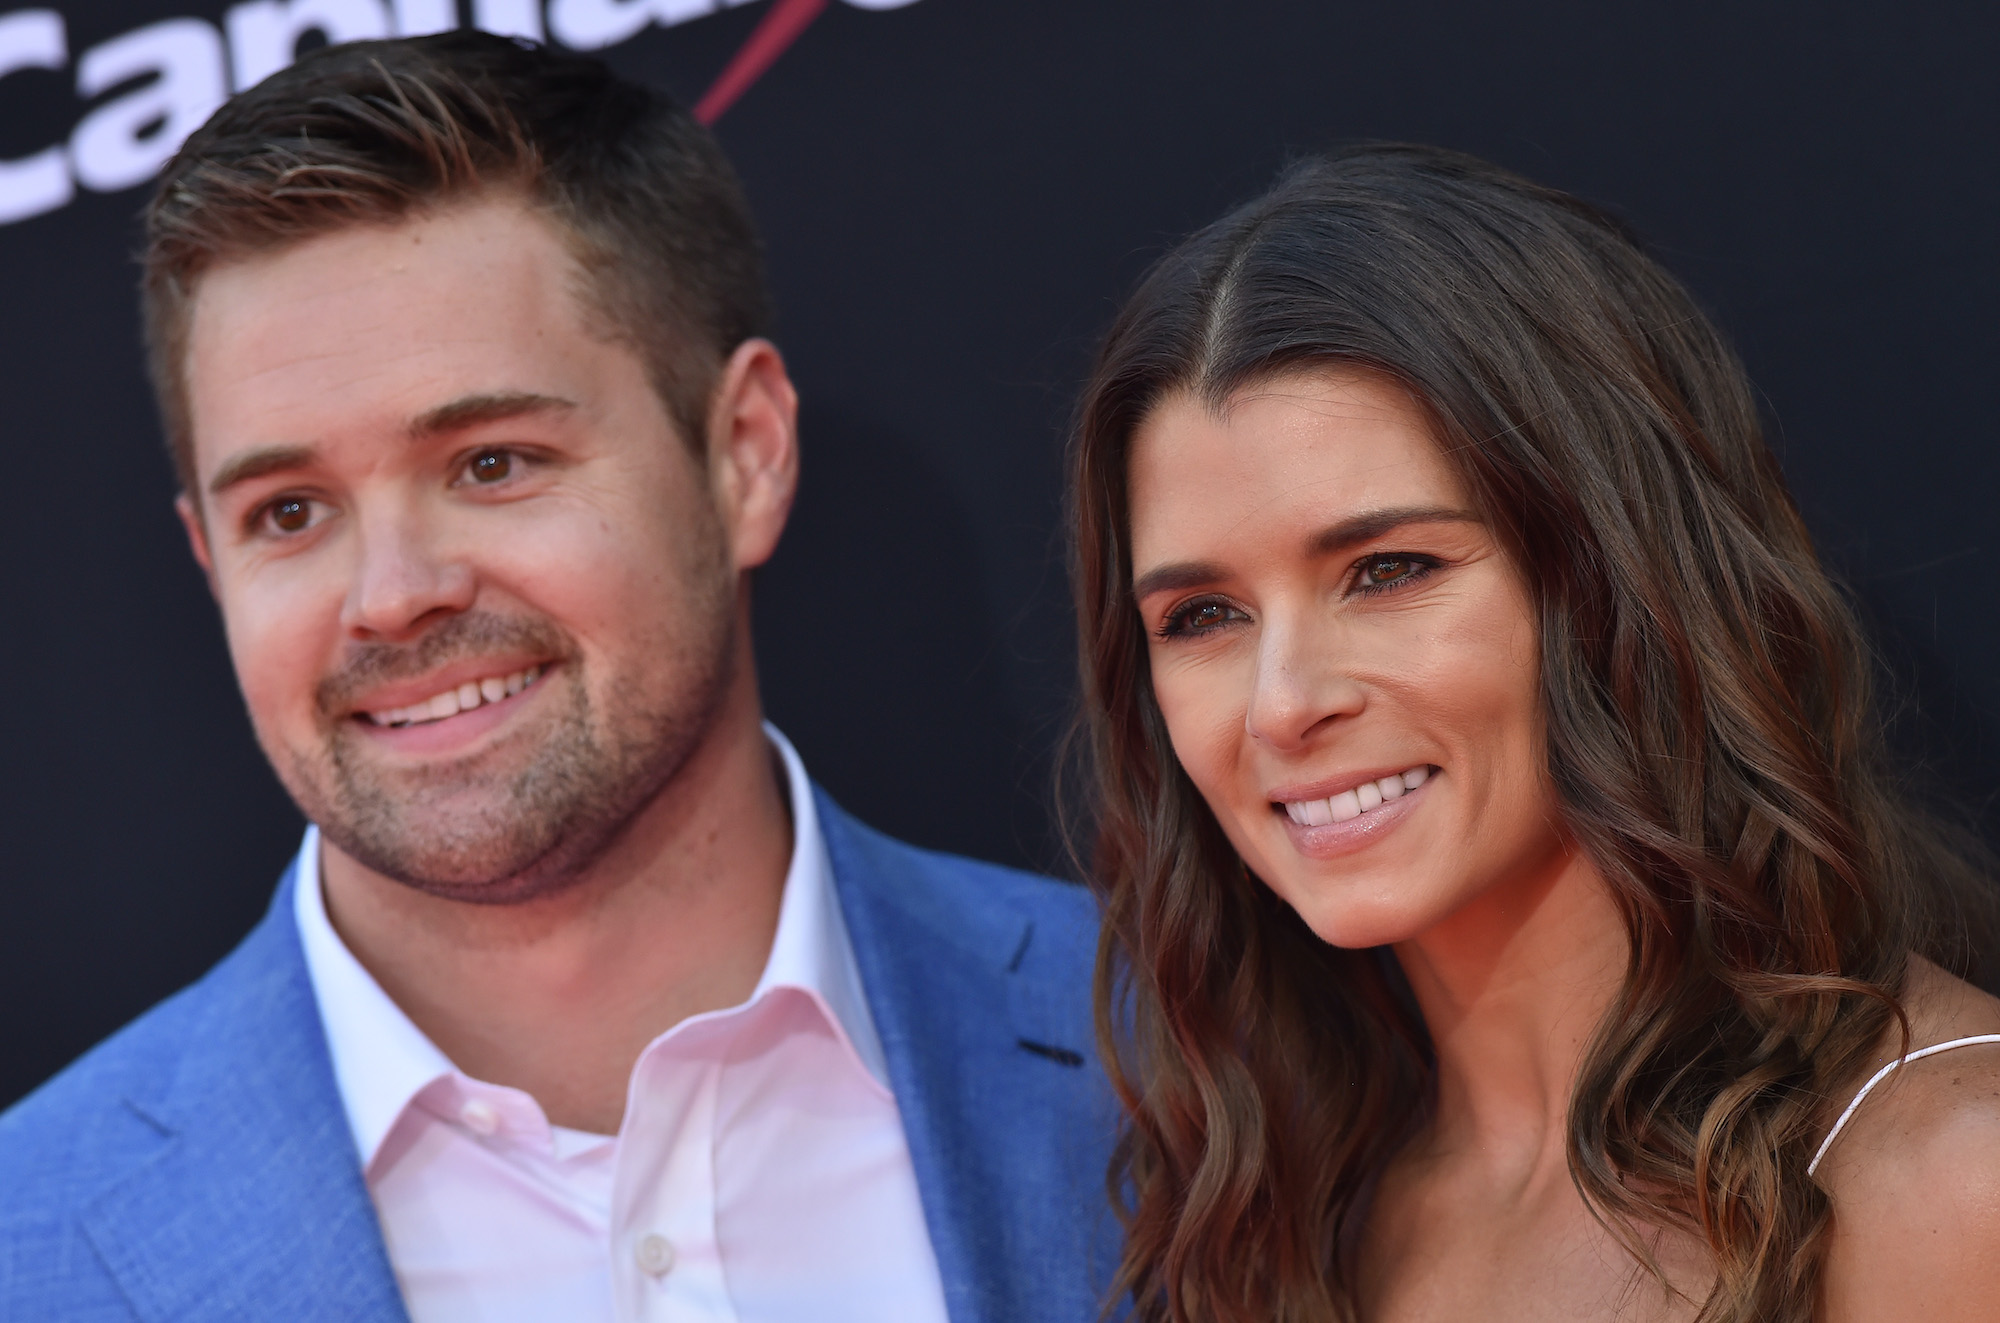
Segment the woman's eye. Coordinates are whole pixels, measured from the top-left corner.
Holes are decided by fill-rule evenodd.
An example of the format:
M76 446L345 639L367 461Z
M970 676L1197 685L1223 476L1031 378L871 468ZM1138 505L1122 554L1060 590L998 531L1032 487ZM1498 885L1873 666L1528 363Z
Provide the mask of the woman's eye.
M504 479L510 475L513 461L512 456L504 451L485 451L475 456L468 466L468 473L474 482L482 484L494 483Z
M1225 602L1203 601L1179 608L1169 615L1158 632L1163 637L1203 634L1234 621L1248 618Z
M1436 565L1433 561L1409 555L1390 554L1367 558L1358 564L1359 578L1358 587L1364 590L1378 590L1394 587L1421 577Z

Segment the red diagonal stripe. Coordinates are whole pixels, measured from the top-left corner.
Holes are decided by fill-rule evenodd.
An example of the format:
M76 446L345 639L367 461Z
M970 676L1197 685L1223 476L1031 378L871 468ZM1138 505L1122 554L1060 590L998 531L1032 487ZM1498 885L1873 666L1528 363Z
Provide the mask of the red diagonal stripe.
M695 106L693 115L705 125L712 124L745 92L755 83L827 6L829 0L776 0L761 22Z

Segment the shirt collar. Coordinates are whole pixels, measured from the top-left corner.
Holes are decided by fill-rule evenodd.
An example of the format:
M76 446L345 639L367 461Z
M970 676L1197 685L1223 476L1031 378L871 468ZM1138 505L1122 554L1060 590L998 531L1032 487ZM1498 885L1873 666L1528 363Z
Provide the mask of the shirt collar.
M322 1018L336 1081L364 1170L412 1099L433 1081L456 1072L452 1063L407 1017L347 948L327 917L320 877L320 833L309 825L296 862L295 915L308 974ZM825 1008L865 1069L884 1090L890 1088L885 1056L868 1008L838 898L810 780L794 747L768 722L763 729L783 765L792 816L793 842L772 948L749 1005L778 987L802 990Z
M784 764L792 817L794 839L772 949L751 1001L776 987L792 987L817 996L831 1013L865 1068L885 1090L890 1086L887 1064L867 1003L836 890L830 856L819 822L812 784L794 746L768 722L763 729Z

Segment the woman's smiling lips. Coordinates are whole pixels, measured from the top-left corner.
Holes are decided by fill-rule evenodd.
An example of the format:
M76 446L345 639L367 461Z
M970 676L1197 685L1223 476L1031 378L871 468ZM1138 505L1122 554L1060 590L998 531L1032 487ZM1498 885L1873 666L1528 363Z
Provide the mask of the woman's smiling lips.
M1286 789L1271 797L1272 810L1280 816L1296 850L1312 858L1331 858L1364 848L1410 815L1439 771L1435 765L1419 764L1403 770L1362 777L1349 776L1314 786Z

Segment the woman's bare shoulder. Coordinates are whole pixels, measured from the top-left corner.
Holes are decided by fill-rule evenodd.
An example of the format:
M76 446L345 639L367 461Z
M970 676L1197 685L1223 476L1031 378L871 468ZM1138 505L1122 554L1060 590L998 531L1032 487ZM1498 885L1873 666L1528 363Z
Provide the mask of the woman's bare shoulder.
M1855 1323L1920 1317L1931 1323L1992 1318L1993 1301L2000 1298L2000 1042L1953 1049L1899 1066L1868 1095L1826 1156L1817 1175L1834 1206L1824 1285L1827 1323ZM2000 1033L2000 1001L1924 960L1915 959L1905 993L1913 1050L1955 1039ZM1869 1073L1897 1058L1899 1042L1889 1041Z

